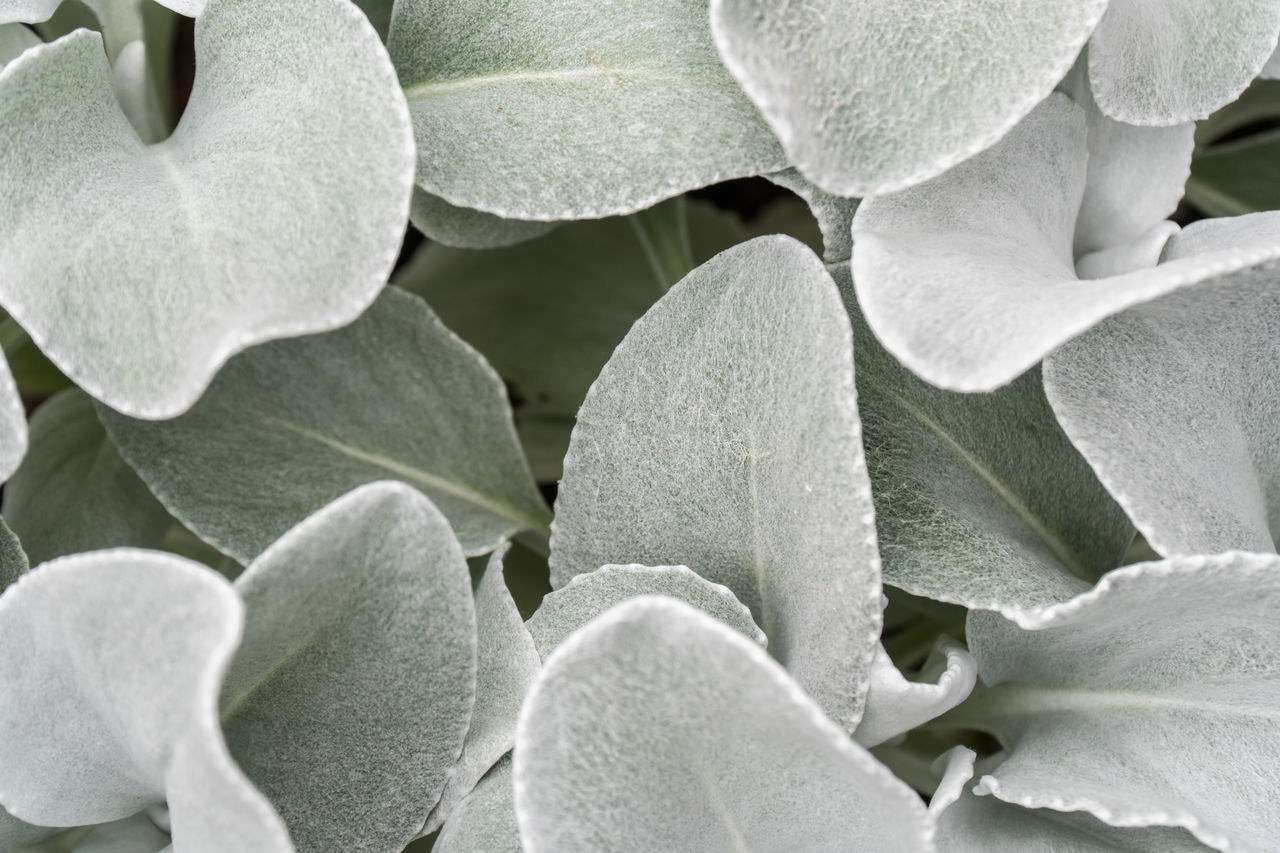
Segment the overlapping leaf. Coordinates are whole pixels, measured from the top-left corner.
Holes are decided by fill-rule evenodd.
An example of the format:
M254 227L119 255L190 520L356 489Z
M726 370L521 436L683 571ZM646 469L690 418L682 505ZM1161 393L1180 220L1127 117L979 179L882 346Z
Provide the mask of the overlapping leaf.
M122 411L141 417L168 417L188 409L230 355L264 340L333 328L353 320L373 300L391 270L404 228L412 182L412 134L404 101L384 49L366 19L346 0L212 0L196 22L197 78L185 115L170 139L144 146L121 110L100 36L83 30L24 53L0 74L0 264L6 269L0 300L58 366L89 393Z
M867 748L878 745L942 714L959 704L970 694L976 682L977 672L973 659L961 645L951 640L943 639L937 645L916 679L908 682L882 646L877 648L872 668L864 716L854 734L855 740Z
M451 203L515 219L546 220L596 217L640 210L663 198L718 181L780 169L788 164L768 127L722 65L711 40L705 3L682 0L654 0L639 4L614 0L568 0L549 7L540 0L473 0L446 4L423 0L400 0L395 6L388 43L410 105L418 148L417 185Z
M420 299L390 288L360 320L337 332L262 345L232 360L192 412L166 423L129 419L99 407L103 421L124 456L168 509L201 537L246 564L297 522L357 485L396 477L423 490L447 516L466 554L486 553L515 530L544 528L549 514L534 486L516 440L502 382L478 354L449 331Z
M846 848L852 839L865 848L880 851L932 851L932 828L916 795L834 725L788 675L754 643L713 618L670 598L640 597L613 608L571 637L551 656L522 709L514 758L515 804L525 853L566 850L733 851L747 849L825 851Z
M770 651L837 723L852 729L860 716L873 649L880 630L880 581L870 494L862 453L854 387L851 331L836 289L817 257L789 237L763 237L725 251L691 273L642 317L615 351L580 409L556 505L551 560L553 586L562 587L578 574L609 564L685 565L708 580L727 586L751 611L768 637Z

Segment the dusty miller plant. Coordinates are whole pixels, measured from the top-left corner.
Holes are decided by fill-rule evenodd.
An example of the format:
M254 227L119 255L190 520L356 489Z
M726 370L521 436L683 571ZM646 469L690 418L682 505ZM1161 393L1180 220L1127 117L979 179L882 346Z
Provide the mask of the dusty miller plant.
M1280 218L1278 0L810 0L66 0L0 0L0 478L0 853L771 851L1269 851L1280 845ZM760 212L716 208L703 188L746 177L770 189Z

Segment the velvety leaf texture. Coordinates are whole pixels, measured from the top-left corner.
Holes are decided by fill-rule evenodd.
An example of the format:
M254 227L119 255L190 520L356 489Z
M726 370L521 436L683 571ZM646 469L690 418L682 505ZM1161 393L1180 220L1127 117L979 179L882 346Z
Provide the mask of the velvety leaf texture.
M1064 429L1138 526L1152 547L1162 555L1212 553L1233 549L1273 552L1280 526L1280 366L1275 350L1280 343L1280 273L1270 267L1236 275L1228 282L1186 289L1124 312L1056 352L1046 361L1046 390ZM1236 242L1243 227L1257 228L1272 240L1280 239L1280 213L1268 213L1228 220L1207 220L1190 225L1169 248L1169 253L1200 250L1205 244Z
M1280 557L1234 552L1212 557L1185 557L1127 567L1108 574L1094 590L1044 611L1029 631L988 612L970 613L967 635L987 688L958 710L964 719L997 735L1009 750L1008 759L982 780L979 789L1021 806L1086 811L1114 826L1181 826L1216 849L1266 851L1280 835L1280 806L1273 794L1280 783L1280 741L1275 737L1280 718L1280 626L1273 614L1280 591Z
M116 546L159 547L170 524L170 516L116 450L101 425L91 399L77 389L66 389L45 402L31 419L31 449L4 490L3 515L20 538L31 562L38 563L58 556Z
M831 0L794 4L760 0L712 0L711 17L716 43L730 70L766 116L796 167L818 186L837 195L867 195L894 191L937 175L996 142L1050 92L1068 70L1106 8L1108 0L1072 0L1047 4L1034 0L971 0L915 4L886 0L853 3Z
M415 189L410 210L410 220L415 227L431 240L446 246L475 249L489 249L507 246L540 236L555 228L558 223L508 219L470 208L453 205L441 198L419 189Z
M0 519L0 593L20 577L29 570L29 561L18 538L4 521Z
M569 850L670 851L719 853L746 849L812 851L843 850L855 837L865 849L884 851L932 851L932 827L917 796L842 732L759 646L711 617L670 598L645 596L617 606L576 633L551 656L522 709L514 755L515 809L526 853Z
M396 477L424 491L449 520L466 554L486 553L516 529L545 529L548 512L534 486L516 440L502 382L478 354L449 331L419 298L390 288L361 319L340 331L260 346L232 360L192 412L168 422L133 420L99 407L103 421L124 456L171 512L200 536L245 564L299 521L356 486Z
M763 237L725 251L689 274L639 320L615 351L580 409L557 499L550 561L553 587L607 564L685 565L708 580L727 586L751 611L769 639L769 650L835 720L852 730L860 715L871 657L880 628L880 581L869 485L863 459L854 388L851 331L836 288L817 257L793 239Z
M400 482L375 482L351 492L292 529L246 569L235 585L246 605L245 636L222 686L221 710L229 748L242 768L280 810L300 851L398 851L416 835L444 787L470 722L476 684L476 616L465 559L444 517L420 493Z
M783 169L787 162L772 133L720 62L710 37L706 4L701 0L566 0L552 4L536 0L468 0L456 3L398 0L388 43L410 105L418 147L417 185L451 203L515 219L544 220L597 217L635 211L687 190L727 179Z
M14 473L26 452L28 443L28 427L24 406L6 360L0 355L0 482L5 481Z
M864 716L854 734L855 740L866 747L875 746L910 730L944 713L962 702L971 692L976 682L977 673L975 663L964 647L952 640L941 640L915 680L907 681L882 646L877 649L873 663Z
M405 103L384 49L364 16L346 0L212 0L196 24L197 75L189 104L171 138L144 146L120 107L101 38L86 30L28 51L0 72L0 265L8 272L0 286L0 301L59 368L95 397L132 416L168 418L190 407L229 356L260 341L334 328L351 321L371 303L391 271L403 234L412 183L412 135Z
M440 831L432 853L523 853L515 811L511 761L509 757L501 760L458 805Z

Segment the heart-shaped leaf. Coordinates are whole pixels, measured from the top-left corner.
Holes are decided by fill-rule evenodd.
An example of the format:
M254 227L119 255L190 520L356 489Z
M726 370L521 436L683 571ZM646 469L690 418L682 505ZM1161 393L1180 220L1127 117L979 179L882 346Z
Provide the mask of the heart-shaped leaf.
M488 552L515 530L545 530L549 513L536 490L518 446L501 380L476 352L451 333L420 299L390 287L358 322L335 332L260 346L231 361L191 413L167 422L134 421L99 406L101 419L124 456L168 509L205 540L246 564L297 522L359 485L395 477L423 490L446 516L468 556Z
M477 669L475 702L463 750L436 805L422 830L423 834L434 832L472 792L482 778L512 747L519 708L541 665L537 649L505 584L503 559L509 547L504 545L492 554L479 575L472 574L477 624Z
M44 403L31 418L31 445L26 457L4 489L3 515L20 538L31 562L39 563L57 556L116 546L159 547L170 524L170 516L120 456L102 428L91 399L77 389L66 389Z
M1116 119L1135 125L1167 125L1205 118L1212 111L1235 99L1261 71L1275 49L1280 32L1280 3L1275 0L1112 0L1088 47L1090 83L1104 113Z
M1280 363L1275 356L1280 340L1278 274L1272 267L1239 273L1226 282L1182 290L1117 315L1052 355L1045 363L1046 391L1062 426L1153 547L1161 555L1212 553L1233 549L1273 552L1280 530L1280 435L1274 414L1280 406ZM1170 258L1243 241L1280 243L1280 212L1192 223L1167 250Z
M813 851L844 849L853 838L865 849L881 851L932 851L932 828L917 796L842 732L759 646L714 618L671 598L644 596L615 607L574 634L549 659L521 711L513 762L516 812L525 851L602 850L738 851L747 849Z
M417 185L451 203L514 219L539 220L590 218L635 211L687 190L724 180L785 168L787 161L770 130L720 62L711 39L705 3L686 0L652 0L639 4L582 0L562 0L550 11L542 0L468 0L452 3L400 0L395 5L388 44L410 105L418 147Z
M1234 552L1212 557L1184 557L1123 568L1106 575L1094 590L1043 611L1028 631L990 612L970 612L967 635L985 685L947 719L993 732L1009 751L1008 759L982 780L978 790L1026 807L1087 812L1114 826L1180 826L1216 849L1266 850L1280 834L1280 803L1273 794L1280 784L1280 653L1280 626L1273 614L1280 591L1280 556Z
M1106 8L1108 0L1074 0L1046 5L1035 0L971 0L961 3L906 4L890 0L851 3L840 0L822 0L796 5L763 0L712 0L711 17L716 44L730 70L767 117L793 162L815 184L837 195L883 194L931 178L996 142L1042 99L1068 70Z
M300 523L263 553L235 583L246 607L245 636L222 686L221 710L229 748L243 769L277 806L300 850L399 851L416 835L442 791L465 737L476 692L476 619L466 562L446 520L422 494L399 482L376 482L355 490Z
M0 74L0 263L7 273L0 285L0 300L57 366L90 394L131 416L172 417L193 404L222 364L235 353L257 342L338 327L353 320L371 303L391 271L403 233L412 183L412 134L404 100L384 49L364 16L346 0L212 0L196 22L197 77L186 112L172 137L149 147L141 143L118 102L100 36L84 30L24 53Z
M705 580L684 566L610 565L575 577L566 585L546 596L527 625L543 661L575 631L615 605L641 595L664 595L686 603L718 619L764 647L768 640L752 619L751 613L726 587Z
M773 653L834 720L851 730L860 716L873 651L880 631L880 580L869 484L863 460L854 386L851 330L837 290L819 259L790 237L760 237L725 251L689 274L637 321L604 368L580 409L557 500L550 559L552 586L562 587L578 574L609 564L685 565L708 580L725 585L750 608Z

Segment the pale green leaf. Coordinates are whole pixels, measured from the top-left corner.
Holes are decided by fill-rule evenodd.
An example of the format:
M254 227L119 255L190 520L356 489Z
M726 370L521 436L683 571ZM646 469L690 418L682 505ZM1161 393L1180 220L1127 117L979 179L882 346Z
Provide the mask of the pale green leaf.
M423 830L423 834L434 832L464 801L485 775L512 747L519 708L541 665L537 649L504 582L504 558L509 546L501 546L490 558L478 577L472 571L477 625L477 671L474 708L461 757L451 771L449 780Z
M443 789L467 731L476 690L476 616L465 559L444 517L417 491L399 482L375 482L349 493L290 530L249 566L234 585L246 603L245 636L222 686L221 711L228 744L237 762L279 809L300 851L398 851L414 837Z
M1210 216L1231 216L1262 211L1280 209L1280 131L1272 130L1198 150L1193 161L1187 192L1189 200Z
M159 547L170 524L170 517L130 467L120 457L100 423L91 399L74 387L60 392L41 406L30 420L30 449L4 490L3 516L21 539L31 561L36 564L58 556L116 546Z
M1280 343L1280 299L1274 269L1263 268L1236 274L1222 282L1185 289L1117 315L1052 355L1045 363L1046 391L1062 426L1153 547L1161 555L1212 553L1233 549L1274 552L1280 533L1280 435L1275 428L1280 411L1280 366L1274 354ZM1213 250L1212 245L1280 243L1280 212L1194 223L1169 243L1168 257Z
M552 654L522 709L514 754L515 809L526 853L569 850L713 852L750 850L827 851L845 849L853 838L863 850L932 851L932 829L919 798L827 718L809 696L755 643L710 616L671 598L644 596L615 607L573 635Z
M964 391L991 390L1012 380L1061 344L1121 310L1187 286L1225 277L1280 257L1280 242L1241 242L1161 261L1161 250L1178 226L1151 219L1176 196L1169 186L1185 177L1186 139L1165 129L1146 129L1147 156L1135 157L1130 149L1140 130L1089 135L1086 111L1055 93L997 145L930 182L895 194L863 201L854 220L853 276L861 309L883 345L916 373L937 386ZM1092 157L1119 158L1142 168L1144 177L1128 184L1153 194L1151 206L1138 205L1148 229L1126 241L1136 222L1105 218L1090 223L1087 234L1113 234L1122 241L1079 257L1073 253L1082 203L1089 198L1086 175L1108 175L1112 168L1089 169ZM1097 214L1114 207L1100 203L1090 208ZM1091 151L1090 143L1118 143Z
M936 816L938 853L1141 853L1194 853L1207 849L1184 830L1166 827L1120 828L1110 826L1085 812L1063 812L1050 809L1028 809L1006 803L993 796L975 796L966 784L972 780L974 752L957 746L944 759L948 760L947 774L930 804L930 812Z
M26 49L41 44L41 39L29 28L19 23L0 23L0 69L23 53ZM6 6L0 5L0 20L4 19L5 15L4 10Z
M1025 630L993 613L972 611L966 633L985 685L948 718L957 724L989 730L1001 740L1010 756L981 781L978 790L1022 806L1089 813L1113 826L1180 826L1216 849L1267 850L1280 835L1280 741L1275 737L1280 718L1280 626L1273 609L1280 592L1280 556L1233 552L1213 557L1182 557L1118 569L1107 575L1094 590L1043 611Z
M410 212L410 220L415 227L434 242L453 247L475 249L488 249L508 246L540 236L554 229L560 223L508 219L470 208L456 206L438 197L415 187Z
M851 330L836 287L810 250L785 236L761 237L726 251L691 272L633 326L597 379L580 410L557 499L551 554L552 585L562 587L576 575L608 564L683 565L730 590L750 608L774 655L837 723L852 730L860 715L872 654L880 629L880 576L869 485L863 459L854 386Z
M635 211L692 188L786 167L785 157L763 119L724 68L711 41L705 1L657 0L641 3L564 0L550 7L542 0L468 0L444 4L430 0L400 0L395 5L388 44L410 105L418 148L417 185L451 203L514 219L545 220L598 217Z
M0 593L29 570L29 560L19 540L5 521L0 518Z
M547 236L502 250L479 252L428 244L395 279L395 283L424 297L449 327L482 352L510 387L516 403L516 425L537 479L545 483L558 481L576 413L595 377L633 323L665 291L644 253L637 225L629 217L565 224ZM690 201L686 210L693 261L699 263L747 237L737 220L701 202Z
M158 827L146 812L120 820L95 826L74 846L74 853L158 853L171 844L170 835Z
M0 355L0 483L7 481L18 467L26 452L28 444L28 428L25 409L7 362L4 357Z
M823 260L829 264L848 262L852 253L851 223L860 199L842 197L828 193L813 184L794 168L764 176L772 182L787 189L804 200L809 207L821 231L823 247Z
M229 584L207 568L173 556L139 550L119 549L63 558L39 566L0 596L0 686L0 802L15 816L34 823L59 826L94 824L128 817L149 806L168 803L175 842L181 850L238 849L277 853L293 850L282 822L229 759L219 726L216 700L223 673L241 637L242 605Z
M995 143L1048 94L1069 69L1107 5L1107 0L1073 0L1047 4L1037 0L970 0L918 4L887 0L851 3L844 0L813 0L800 5L763 0L712 0L711 19L716 43L730 70L767 117L795 165L815 184L837 195L883 194L931 178Z
M381 38L385 41L389 29L394 0L354 0L355 4L364 12Z
M868 748L885 742L939 716L962 702L971 692L976 682L977 672L975 662L962 645L942 637L920 672L909 682L890 658L882 645L877 647L873 661L864 715L854 733L854 740Z
M1133 535L1133 526L1057 423L1043 391L1039 371L1033 370L991 394L963 394L939 389L917 378L879 345L853 305L848 306L855 330L856 376L885 582L917 595L971 607L997 610L1016 620L1022 612L1071 598L1118 564Z
M7 24L15 22L32 23L37 23L45 21L56 11L62 0L0 0L0 24Z
M136 421L99 407L100 416L122 453L164 505L200 537L246 564L294 524L359 485L387 478L399 478L425 492L447 517L467 555L488 552L515 530L544 530L549 514L534 486L517 443L501 381L476 352L450 332L420 299L390 287L358 321L336 332L267 344L246 352L230 362L191 413L167 422Z
M24 851L29 846L37 843L61 831L58 827L39 826L27 823L12 816L0 807L0 852L9 853L16 851Z
M175 134L159 144L144 146L121 110L100 36L85 30L29 50L0 74L0 265L6 270L0 300L57 366L89 393L121 411L148 418L175 416L193 404L220 366L233 354L260 341L328 329L350 322L373 301L395 262L405 224L412 182L412 135L404 100L384 49L363 15L346 0L212 0L196 24L197 75L190 101Z
M567 584L547 595L527 625L543 661L576 630L617 604L641 595L664 595L681 601L718 619L763 647L767 646L767 638L754 622L750 612L726 587L705 580L684 566L607 565L597 570L576 576Z
M1137 125L1168 125L1202 118L1236 98L1260 72L1272 54L1280 36L1280 3L1275 0L1112 0L1088 47L1090 84L1104 113L1118 120Z
M442 828L433 848L433 853L523 853L515 814L511 760L508 756L497 763L466 797L459 804Z

